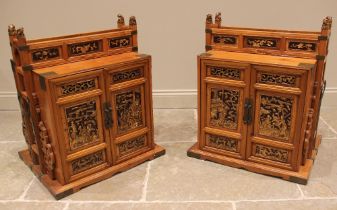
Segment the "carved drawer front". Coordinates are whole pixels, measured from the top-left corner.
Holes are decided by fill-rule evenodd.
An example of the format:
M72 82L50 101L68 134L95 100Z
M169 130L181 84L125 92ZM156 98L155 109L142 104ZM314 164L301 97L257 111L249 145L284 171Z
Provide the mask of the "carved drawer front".
M139 66L134 68L121 71L119 71L111 73L111 79L110 83L113 84L121 83L124 82L140 78L144 77L144 67L141 67Z
M201 88L204 89L204 94L201 94L202 120L203 118L201 134L203 140L201 146L205 150L227 155L238 158L244 158L245 152L245 145L246 129L243 123L245 98L248 98L248 93L247 84L249 83L247 75L249 70L248 66L240 65L234 63L226 62L206 61L202 63L201 75L202 74Z
M87 154L79 158L69 161L69 163L71 174L73 179L75 178L76 180L76 176L80 176L84 173L88 174L88 172L91 173L101 169L100 168L105 166L107 161L106 159L106 155L105 150L100 150L89 154Z
M116 144L117 152L117 161L122 161L126 159L128 159L137 155L138 154L143 152L149 148L147 137L147 135L141 135L136 137L125 140L122 142Z

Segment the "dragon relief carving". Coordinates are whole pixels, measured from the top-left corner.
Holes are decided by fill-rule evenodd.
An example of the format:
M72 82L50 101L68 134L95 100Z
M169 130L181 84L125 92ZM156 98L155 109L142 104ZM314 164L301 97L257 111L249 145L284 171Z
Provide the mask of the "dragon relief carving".
M58 58L60 56L58 48L48 48L44 49L40 49L33 52L32 53L32 60L35 62L43 61Z
M135 88L137 89L130 90L120 93L116 95L116 106L118 125L118 131L119 133L134 129L143 125L142 109L141 98L142 97L141 90L140 88Z
M239 99L240 95L239 90L223 89L218 89L213 88L211 89L210 114L210 125L213 126L235 130L238 126L238 113Z
M61 95L65 95L64 96L73 94L82 92L91 90L96 88L96 84L95 79L89 79L89 80L73 82L73 83L62 84L61 87Z
M93 53L101 51L101 40L94 40L96 41L83 42L81 43L71 44L68 46L69 50L70 57L71 56L75 56L82 55L90 53Z
M76 174L86 170L103 163L104 161L104 155L103 151L99 151L92 154L90 154L75 160L71 162L71 163L73 174Z
M296 76L292 75L284 75L268 73L260 73L259 76L259 81L260 83L271 84L279 85L284 86L290 86L292 87L296 85Z
M274 148L269 146L261 145L257 144L255 150L255 156L260 157L271 160L286 163L288 160L288 151L283 149Z
M210 75L213 76L218 77L231 79L236 80L240 80L241 76L241 71L239 69L233 68L223 67L215 66L211 66L210 69Z
M139 78L143 76L143 73L141 69L133 69L135 70L130 70L121 72L117 72L113 74L112 75L112 82L114 83L118 83L134 79Z
M258 132L262 135L276 138L282 141L286 141L289 139L291 127L291 118L293 103L293 98L278 96L273 96L261 95L259 123L259 128Z
M138 150L146 146L145 136L141 136L136 138L128 140L119 144L118 145L119 152L120 156L124 156Z
M305 42L295 41L290 41L288 45L288 49L293 50L307 51L312 52L316 51L316 43Z
M246 39L246 43L248 47L259 48L276 48L277 46L277 39L263 38L247 37Z
M237 150L238 144L237 140L227 137L224 136L208 135L208 146L223 150L231 151L236 152Z
M236 37L232 36L222 35L214 35L213 38L213 42L217 44L226 44L233 45L237 43L237 41Z
M53 178L53 171L55 167L55 157L50 141L47 130L43 122L44 121L40 121L38 126L39 128L39 134L40 140L42 147L43 156L44 160L44 165L45 165L47 170L47 174L52 178Z
M99 134L97 120L97 115L96 100L91 100L86 102L71 106L65 108L66 124L68 137L69 139L69 144L70 150L74 150L92 143L99 140Z

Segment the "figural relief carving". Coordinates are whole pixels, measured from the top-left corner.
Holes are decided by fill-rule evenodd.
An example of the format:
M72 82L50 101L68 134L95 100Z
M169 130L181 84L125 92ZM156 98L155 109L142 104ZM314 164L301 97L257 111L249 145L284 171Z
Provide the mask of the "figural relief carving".
M146 140L145 136L141 136L136 138L128 140L119 144L118 145L119 154L120 156L124 156L140 149L145 147L146 145Z
M226 67L214 66L210 66L210 75L213 76L222 78L226 78L236 80L240 80L241 76L240 72L242 72L239 69Z
M61 95L63 95L64 96L82 92L91 90L96 88L96 83L94 78L87 80L74 82L61 85Z
M272 137L276 138L282 141L286 141L289 139L291 128L291 117L294 99L290 97L276 96L261 95L260 98L261 101L259 115L259 126L258 133L265 136Z
M230 129L236 130L238 126L238 110L240 93L239 90L229 89L221 89L213 88L211 89L210 112L210 125L212 126Z
M271 160L286 163L288 160L288 151L283 149L280 149L268 146L257 144L255 150L255 156Z
M74 150L84 146L90 144L99 140L99 134L97 120L97 113L96 100L91 100L82 103L70 106L65 109L66 123L66 127L68 128L67 132L69 140L69 146L70 150Z
M259 76L259 80L258 82L267 84L271 84L285 86L290 86L292 87L296 85L296 76L292 75L284 75L268 73L260 73Z
M73 174L76 174L91 168L100 164L104 162L104 155L103 151L99 151L92 154L90 154L75 160L71 162L71 163Z
M208 146L218 149L230 151L236 152L237 150L238 144L237 140L228 137L222 136L212 135L210 134L206 136L208 136Z
M134 129L143 126L142 108L141 99L142 96L140 87L139 87L132 90L128 90L124 92L117 94L116 95L116 104L117 118L118 122L117 123L118 131L119 133Z

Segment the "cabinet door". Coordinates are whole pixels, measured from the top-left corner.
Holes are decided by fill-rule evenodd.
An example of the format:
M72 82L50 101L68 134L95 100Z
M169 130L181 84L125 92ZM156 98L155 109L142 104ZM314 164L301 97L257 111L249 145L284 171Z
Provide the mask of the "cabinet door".
M245 159L246 137L246 132L247 126L244 125L243 120L245 99L248 98L249 76L249 66L241 64L217 61L201 60L200 67L201 88L199 97L200 97L200 127L200 148L204 150L242 159Z
M133 157L146 151L153 147L153 135L152 112L152 103L150 83L150 78L151 78L148 60L136 63L109 69L107 79L108 77L109 91L109 104L105 105L112 108L106 110L112 118L110 124L111 137L114 163L118 163Z
M103 74L101 70L90 72L67 77L54 80L54 91L56 100L58 121L58 128L61 141L59 143L62 156L62 160L65 170L64 170L66 182L73 181L82 177L106 168L111 160L109 149L106 142L106 133L104 132L102 112L101 106L103 101L105 100Z
M253 101L255 113L254 114L254 120L248 127L248 133L247 156L250 161L266 164L295 171L298 166L298 155L300 144L300 140L302 120L302 115L304 108L305 89L307 72L303 70L291 69L283 69L270 67L254 66L252 69L251 94L251 98Z

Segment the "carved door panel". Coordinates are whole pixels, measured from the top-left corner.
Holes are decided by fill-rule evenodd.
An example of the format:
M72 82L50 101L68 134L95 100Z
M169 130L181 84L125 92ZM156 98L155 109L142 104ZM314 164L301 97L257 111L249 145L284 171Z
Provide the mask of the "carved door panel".
M248 127L247 156L249 160L282 168L293 169L297 167L298 150L300 137L302 121L299 116L302 116L305 93L303 92L306 81L306 72L301 70L293 69L285 69L256 66L252 68L252 74L251 89L250 93L253 100L253 110L255 110L253 121Z
M106 116L106 126L110 127L113 155L113 159L116 164L125 160L131 158L152 148L153 139L152 116L152 109L150 101L151 97L148 77L149 79L149 64L143 61L143 63L138 63L124 67L120 67L112 69L108 73L108 81L110 84L108 92L109 92L109 103L105 106Z
M66 82L62 78L55 81L56 104L58 105L58 115L61 119L59 125L60 134L63 134L62 138L65 142L60 142L60 148L64 158L63 162L67 170L65 170L65 178L67 182L75 180L87 175L103 169L107 167L111 161L110 152L105 139L106 133L103 126L102 103L105 100L103 75L101 71L97 71L65 78Z
M201 86L202 90L201 101L201 130L200 137L203 141L200 141L200 147L204 150L221 154L224 154L233 157L243 159L245 158L246 132L247 127L243 124L244 118L244 109L245 99L248 98L249 88L249 66L247 65L226 62L206 61L201 60Z

